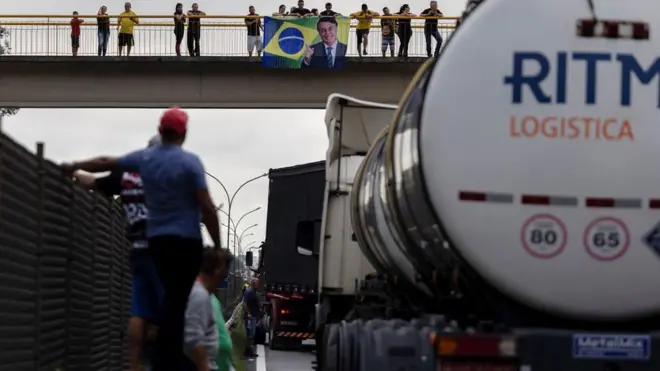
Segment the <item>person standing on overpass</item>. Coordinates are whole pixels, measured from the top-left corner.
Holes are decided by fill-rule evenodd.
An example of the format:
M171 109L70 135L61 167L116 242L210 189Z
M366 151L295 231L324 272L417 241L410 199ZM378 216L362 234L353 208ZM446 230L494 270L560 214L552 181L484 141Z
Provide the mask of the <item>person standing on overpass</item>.
M121 13L118 22L118 52L119 56L122 56L123 47L126 46L127 50L127 56L130 56L131 50L134 44L134 28L136 24L139 24L139 20L135 12L132 11L132 6L130 2L126 2L124 7L125 11Z
M190 56L200 56L200 49L201 27L201 17L206 16L205 12L199 10L199 5L196 3L192 3L192 9L187 12L189 20L188 24L187 41L188 50Z
M71 173L77 169L95 173L115 170L136 171L141 175L146 197L146 204L149 211L147 219L147 233L149 248L165 292L162 322L158 332L153 371L169 371L183 363L183 341L184 317L189 294L199 270L202 259L203 243L199 226L200 220L205 224L216 249L221 248L220 237L220 226L214 203L208 190L204 167L199 157L182 149L187 133L188 114L176 107L164 112L160 120L159 131L163 144L133 152L118 158L100 157L81 162L62 164L62 170Z
M142 179L138 173L132 172L113 171L109 175L98 178L78 170L74 175L78 183L85 188L95 190L109 197L116 195L120 196L124 208L127 224L127 237L132 246L130 260L133 283L132 288L132 306L128 332L129 342L129 353L131 371L141 371L143 348L146 341L148 325L158 326L160 317L164 291L149 252L147 237L147 211ZM149 142L149 147L161 144L160 136L154 136Z

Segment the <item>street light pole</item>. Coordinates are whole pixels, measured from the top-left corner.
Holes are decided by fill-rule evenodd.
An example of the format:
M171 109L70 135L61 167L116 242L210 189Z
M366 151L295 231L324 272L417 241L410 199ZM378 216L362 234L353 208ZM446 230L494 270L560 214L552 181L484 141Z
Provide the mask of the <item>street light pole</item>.
M261 207L256 207L258 208L253 209L242 215L236 223L235 226L237 227L243 219L245 217L250 214L255 212L261 209ZM236 240L234 240L234 254L236 254ZM249 226L248 229L252 227L254 226Z
M223 204L218 208L216 208L216 210L222 213L226 216L228 216L227 212L225 212L221 207L225 205ZM233 229L235 230L236 224L233 220L228 218L229 221Z
M256 177L249 179L239 186L232 196L229 198L227 215L230 220L232 218L231 217L233 202L236 196L243 187L252 182L261 178L268 176L268 173L264 173ZM241 219L249 213L245 213L241 218L235 225L236 228L240 222ZM228 230L227 237L227 242L229 239L229 232ZM261 208L258 208L254 210L249 212L250 213L259 209ZM234 248L234 254L236 253L235 249L235 245Z
M237 239L235 238L234 240L235 244L238 239L238 246L239 250L243 247L241 246L242 242L242 237L244 236L242 236ZM253 233L248 233L248 234L243 237L253 236L255 234Z
M240 245L240 241L241 243L242 239L247 231L253 228L258 226L258 224L254 224L243 230L243 231L238 238L239 240L239 247Z
M234 223L231 219L231 215L232 207L234 199L240 190L246 185L254 181L264 177L268 176L268 173L265 173L258 176L250 179L245 182L239 186L237 190L231 196L226 187L218 178L208 172L205 172L206 174L220 185L225 193L228 201L228 207L227 216L229 220L234 226L235 229L238 223ZM227 236L227 248L229 248L229 240L230 232L228 229ZM234 252L235 255L235 249Z
M218 178L207 172L204 172L219 184L220 184L224 191L227 197L228 201L228 206L227 217L229 221L227 224L234 224L234 231L238 225L238 223L233 223L231 216L233 202L236 196L241 189L248 184L254 181L264 177L268 176L268 173L265 173L258 176L250 179L241 184L234 193L231 197L229 193L225 186ZM228 227L227 236L227 248L229 248L229 239L231 231ZM234 256L236 256L236 244L234 241ZM236 273L236 268L237 264L234 264L234 277ZM225 292L225 300L226 298L227 292ZM242 215L241 219L245 216L246 215ZM253 211L255 211L260 208L258 208Z
M234 243L237 239L238 241L238 246L240 249L242 241L243 238L249 236L254 234L252 233L246 235L245 233L249 230L253 228L258 226L258 224L254 224L250 226L243 230L241 234L239 235L237 230L235 228L224 223L221 223L221 225L229 229L231 233L229 234L234 236Z

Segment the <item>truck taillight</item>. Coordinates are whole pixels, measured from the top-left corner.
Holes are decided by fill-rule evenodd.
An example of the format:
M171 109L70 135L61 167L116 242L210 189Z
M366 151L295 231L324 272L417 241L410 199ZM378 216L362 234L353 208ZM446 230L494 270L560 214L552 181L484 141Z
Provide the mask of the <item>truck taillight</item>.
M514 338L495 335L460 335L438 336L432 335L431 339L435 345L436 355L441 357L446 356L466 356L489 357L516 357L516 343Z
M280 312L282 314L289 314L290 312L289 310L285 309L281 309Z

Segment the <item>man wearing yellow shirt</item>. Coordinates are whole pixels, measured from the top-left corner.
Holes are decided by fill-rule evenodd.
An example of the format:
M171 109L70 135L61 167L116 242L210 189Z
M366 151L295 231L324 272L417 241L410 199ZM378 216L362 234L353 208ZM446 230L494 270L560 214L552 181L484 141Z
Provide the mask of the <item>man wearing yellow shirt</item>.
M351 14L350 17L358 20L358 24L356 28L357 44L358 53L361 58L363 55L367 55L368 37L370 28L371 28L374 17L379 15L378 13L373 11L369 10L367 4L362 4L361 11L356 12ZM363 49L360 48L363 43L364 45Z
M121 13L118 22L118 26L117 28L119 32L118 41L118 46L119 56L123 55L122 54L123 48L125 45L127 49L127 56L130 56L131 50L134 43L134 38L133 34L134 30L134 26L139 23L136 13L131 10L132 7L130 2L126 2L124 7L125 11Z

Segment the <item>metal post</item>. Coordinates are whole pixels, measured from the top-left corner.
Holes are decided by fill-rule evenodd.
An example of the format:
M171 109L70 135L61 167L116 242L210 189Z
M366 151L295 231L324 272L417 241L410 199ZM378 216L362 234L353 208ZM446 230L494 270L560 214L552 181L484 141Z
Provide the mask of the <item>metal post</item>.
M36 148L37 154L37 185L38 189L37 194L37 208L38 212L37 223L37 235L35 281L35 330L34 353L34 369L41 369L40 359L41 347L42 308L43 302L42 282L43 276L42 267L43 263L42 259L44 246L44 192L45 184L44 179L45 173L44 146L44 142L38 142Z
M229 193L224 185L218 178L207 172L206 174L217 182L222 187L226 194L228 199L228 206L227 217L229 221L227 224L229 225L232 223L231 214L234 199L241 189L248 184L263 177L268 176L268 173L265 173L258 176L250 179L245 182L239 186L237 190L230 197ZM226 240L227 242L227 249L229 249L229 241L231 233L230 228L227 228ZM234 263L233 274L234 272L234 278L236 282L240 282L236 278L237 267L237 263ZM234 241L234 246L233 251L234 257L236 254L236 241ZM229 281L229 286L233 286L235 293L236 291L236 283L232 284ZM237 227L238 223L234 224L234 229ZM230 291L228 286L227 291Z
M72 319L73 313L72 309L73 301L72 292L73 278L72 265L75 255L73 251L75 244L76 233L75 208L75 189L73 183L69 181L67 184L71 194L68 205L69 207L69 225L68 242L66 252L66 305L65 350L64 370L68 370L71 368L70 361L71 354L72 324Z
M3 115L0 114L0 221L4 220L3 219L3 194L2 179L4 179L3 174L4 164L3 166L3 161L4 153L3 155L4 145L4 135L2 129ZM0 227L0 240L4 240L3 236L3 232Z

